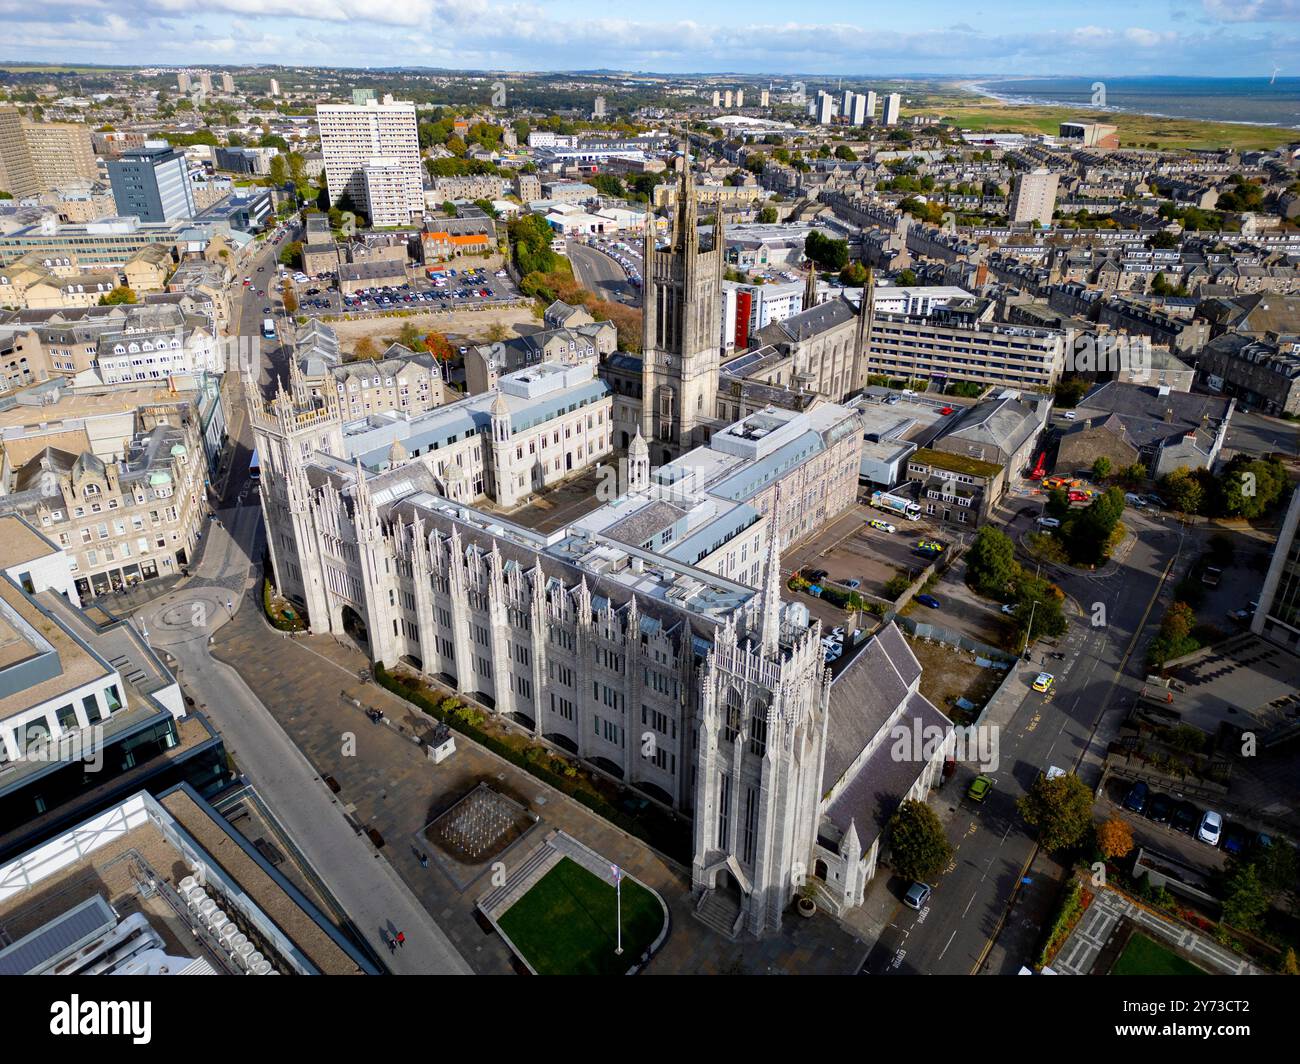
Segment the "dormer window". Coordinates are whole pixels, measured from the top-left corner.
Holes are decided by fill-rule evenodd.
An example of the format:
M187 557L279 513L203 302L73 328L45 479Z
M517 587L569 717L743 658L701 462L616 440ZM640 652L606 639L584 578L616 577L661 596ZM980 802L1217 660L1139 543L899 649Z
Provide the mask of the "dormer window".
M83 491L83 497L88 498L100 495L101 490L98 484L91 483L84 486Z

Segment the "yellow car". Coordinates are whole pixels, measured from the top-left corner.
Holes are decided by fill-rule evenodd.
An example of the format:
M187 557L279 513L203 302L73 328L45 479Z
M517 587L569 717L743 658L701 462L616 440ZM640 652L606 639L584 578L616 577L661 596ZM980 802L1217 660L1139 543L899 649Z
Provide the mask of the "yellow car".
M935 542L922 539L918 541L917 548L921 550L928 550L936 552L941 552L945 549L943 545Z
M1054 675L1044 672L1038 674L1032 685L1033 689L1038 692L1046 693L1050 691L1054 684Z
M893 524L880 520L872 519L869 523L869 527L887 533L895 533L897 528Z

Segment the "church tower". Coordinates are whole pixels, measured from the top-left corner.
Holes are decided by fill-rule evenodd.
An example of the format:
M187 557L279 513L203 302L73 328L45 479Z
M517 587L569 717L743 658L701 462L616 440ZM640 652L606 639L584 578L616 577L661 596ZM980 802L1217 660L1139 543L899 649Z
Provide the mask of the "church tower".
M721 204L717 211L712 248L700 251L695 184L690 167L689 140L684 140L670 247L659 251L656 246L652 214L647 212L644 255L642 433L658 465L706 441L716 421L716 397L721 341L721 300L725 239Z
M243 378L250 422L262 472L259 493L271 562L278 592L305 605L313 632L328 631L328 606L311 510L313 493L304 469L304 460L314 452L343 454L341 414L332 388L325 388L320 398L310 395L298 380L291 380L292 391L286 391L281 381L273 398L265 401L250 374Z
M783 913L806 878L816 838L829 707L830 675L823 662L820 623L785 625L780 596L779 527L770 527L763 595L742 639L731 621L719 630L702 669L692 877L693 891L715 895L713 905L735 913L736 928L758 936L780 930Z

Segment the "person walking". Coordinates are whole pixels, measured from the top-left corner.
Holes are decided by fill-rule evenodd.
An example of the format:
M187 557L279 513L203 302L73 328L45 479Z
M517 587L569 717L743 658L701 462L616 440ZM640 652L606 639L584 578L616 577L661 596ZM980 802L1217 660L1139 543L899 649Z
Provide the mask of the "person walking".
M405 937L403 932L399 931L396 936L396 942L398 946L404 947Z

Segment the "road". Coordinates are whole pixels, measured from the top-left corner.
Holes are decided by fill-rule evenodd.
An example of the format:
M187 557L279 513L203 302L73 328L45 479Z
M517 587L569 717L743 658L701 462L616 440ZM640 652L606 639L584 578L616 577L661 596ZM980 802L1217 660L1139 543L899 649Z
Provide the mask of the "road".
M1183 543L1184 531L1135 518L1136 535L1121 562L1103 574L1059 578L1082 611L1054 651L1065 658L1043 660L1044 646L1039 644L1034 661L1020 667L1021 688L1007 705L993 706L983 723L992 728L998 744L994 791L981 806L965 798L965 790L980 768L963 764L935 802L956 855L937 883L928 908L919 913L898 905L865 962L864 971L874 974L1014 974L1036 946L1042 930L1035 913L1055 895L1055 881L1043 874L1025 877L1036 847L1015 806L1040 773L1053 765L1076 771L1091 786L1097 783L1106 742L1127 709L1130 688L1140 683L1142 629L1159 618L1155 600ZM1049 697L1033 692L1028 684L1042 667L1056 674L1055 690ZM895 879L888 887L898 899L908 885ZM1095 615L1105 622L1094 627L1090 622Z
M621 265L605 254L587 245L569 240L567 253L574 267L575 274L582 287L592 292L602 299L621 302L631 306L639 306L641 292L629 283Z
M259 610L254 560L262 554L262 519L256 491L248 491L247 464L235 462L226 483L224 498L204 538L206 542L192 579L142 608L135 614L150 645L173 655L182 684L222 735L227 748L373 950L397 974L473 974L470 966L382 855L344 820L344 811L308 761L235 670L209 655L209 641L214 631L233 620L238 610ZM231 428L237 455L251 450L251 433L244 418ZM260 328L260 306L246 298L238 319L244 329L254 320ZM385 949L384 932L405 931L407 946L391 955ZM265 380L266 358L258 371Z

